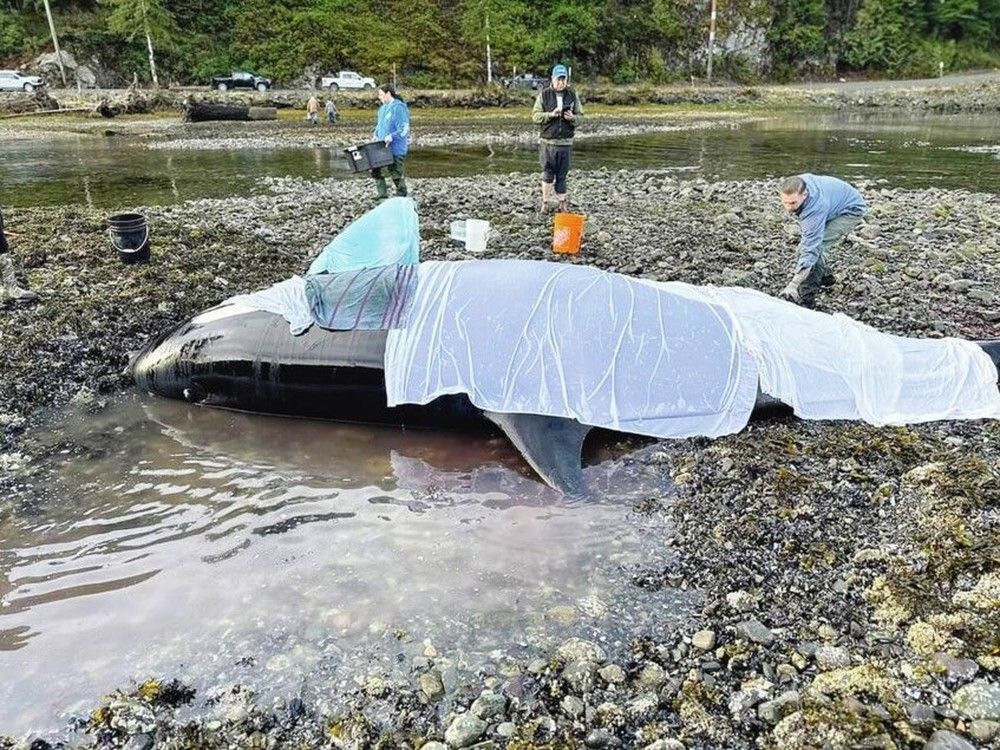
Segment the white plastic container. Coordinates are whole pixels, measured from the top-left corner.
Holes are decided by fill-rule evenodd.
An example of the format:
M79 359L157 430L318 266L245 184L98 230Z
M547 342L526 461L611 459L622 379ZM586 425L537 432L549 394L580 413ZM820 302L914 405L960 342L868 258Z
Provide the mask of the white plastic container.
M463 242L468 252L477 253L485 251L490 229L490 221L475 219L452 221L450 227L450 235L452 239Z
M467 251L476 253L485 251L490 229L490 224L487 220L469 219L466 223L466 233L465 242Z

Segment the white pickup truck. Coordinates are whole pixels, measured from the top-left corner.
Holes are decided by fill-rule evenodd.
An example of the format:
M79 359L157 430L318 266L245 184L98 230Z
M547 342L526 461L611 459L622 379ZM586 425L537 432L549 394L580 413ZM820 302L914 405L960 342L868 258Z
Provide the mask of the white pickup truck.
M323 76L321 80L321 87L333 91L337 91L340 89L361 89L370 90L375 88L375 82L373 78L364 77L354 71L343 70L336 75L332 75Z

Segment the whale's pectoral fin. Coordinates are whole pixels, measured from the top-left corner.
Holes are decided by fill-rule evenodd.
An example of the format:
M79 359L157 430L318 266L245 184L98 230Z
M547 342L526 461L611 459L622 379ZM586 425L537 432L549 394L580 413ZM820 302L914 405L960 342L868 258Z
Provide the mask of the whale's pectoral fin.
M499 426L536 472L550 486L569 495L580 495L586 493L586 485L581 468L581 453L584 440L591 428L573 419L530 414L486 412L485 416Z

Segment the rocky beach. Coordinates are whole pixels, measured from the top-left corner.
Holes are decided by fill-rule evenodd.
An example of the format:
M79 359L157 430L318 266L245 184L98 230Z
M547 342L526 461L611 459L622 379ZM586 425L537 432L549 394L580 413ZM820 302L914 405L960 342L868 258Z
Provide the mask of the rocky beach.
M662 533L673 563L639 566L628 584L644 591L671 587L696 596L697 608L668 638L636 638L625 645L590 629L529 657L497 652L492 669L457 673L449 643L426 644L400 673L362 673L332 707L294 694L263 702L254 684L226 684L200 692L164 673L132 685L111 685L78 720L74 748L356 747L528 748L925 747L940 750L998 746L1000 736L1000 423L942 422L899 428L769 417L730 437L658 443L635 453L636 469L670 481L670 494L645 498L630 510ZM0 315L0 430L0 530L58 502L47 492L51 452L81 449L39 443L35 432L61 408L94 415L131 386L123 371L130 355L151 336L224 299L300 273L325 243L374 204L368 179L267 178L254 195L143 207L153 229L152 261L124 267L108 248L104 213L81 206L17 209L6 217L19 282L39 294L32 303L5 302ZM782 214L770 180L722 181L686 180L651 163L647 169L575 171L571 176L572 202L588 219L579 256L551 255L552 218L536 211L537 177L518 173L409 180L421 222L421 257L452 260L471 257L447 236L451 220L473 216L490 220L493 231L484 257L559 260L657 280L781 290L794 260L798 225ZM864 223L834 254L837 283L819 298L818 310L850 316L886 332L915 337L1000 338L1000 195L938 188L905 189L872 180L858 185L872 208ZM679 127L735 127L762 112L754 106L729 115L713 112L641 119L608 115L605 137ZM518 142L527 131L519 122L492 128L487 115L472 129L442 123L424 130L425 143ZM148 139L155 148L199 148L197 141L247 147L224 130L191 139L174 128ZM0 749L51 747L44 738L8 737ZM254 132L265 149L283 135ZM562 614L571 624L586 605L581 602ZM984 170L996 162L984 151Z

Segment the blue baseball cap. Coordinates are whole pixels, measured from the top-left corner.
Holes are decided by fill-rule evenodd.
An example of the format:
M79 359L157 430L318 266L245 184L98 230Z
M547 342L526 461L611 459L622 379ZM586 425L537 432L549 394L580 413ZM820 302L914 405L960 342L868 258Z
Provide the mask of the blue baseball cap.
M568 71L566 66L561 64L557 64L552 68L551 75L552 78L564 77L568 77Z

